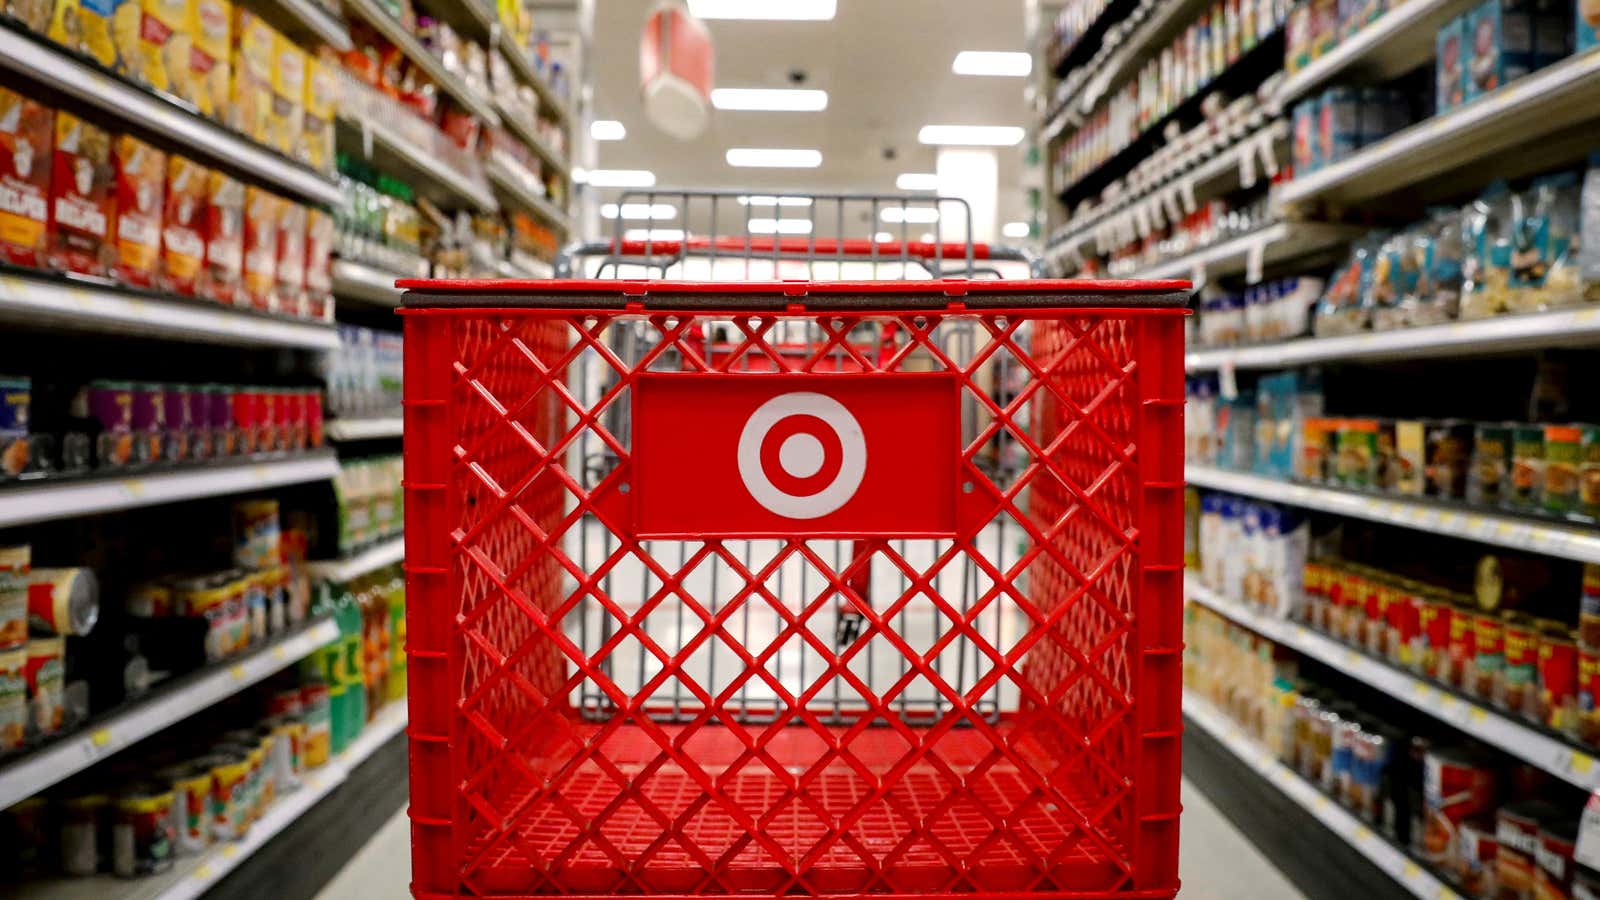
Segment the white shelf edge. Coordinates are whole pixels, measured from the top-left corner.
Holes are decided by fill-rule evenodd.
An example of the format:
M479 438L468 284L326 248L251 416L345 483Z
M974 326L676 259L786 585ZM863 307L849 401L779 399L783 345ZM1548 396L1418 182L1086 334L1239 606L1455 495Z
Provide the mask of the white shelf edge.
M201 466L146 474L135 471L116 476L52 480L0 490L0 527L4 527L151 506L211 496L222 496L294 484L332 479L338 472L338 461L331 452L318 452L304 457L257 461L245 459L234 464Z
M1098 75L1078 91L1079 99L1074 105L1081 116L1090 115L1101 98L1124 86L1131 76L1135 75L1151 51L1155 35L1179 18L1190 18L1205 5L1199 0L1169 0L1144 18L1130 35L1096 68ZM1157 45L1154 49L1157 56L1161 48Z
M392 417L335 419L325 423L324 434L330 441L351 441L393 437L400 437L403 433L403 420L397 416Z
M338 626L331 620L324 620L301 632L250 652L225 667L215 668L179 690L161 693L79 734L0 767L0 808L5 808L103 760L113 754L281 671L339 636Z
M1413 166L1417 160L1428 160L1430 164L1420 171L1408 171L1406 178L1414 183L1433 175L1464 167L1481 158L1481 145L1469 139L1471 131L1496 126L1497 120L1531 116L1538 121L1539 111L1549 104L1572 105L1565 93L1578 88L1594 89L1600 82L1600 48L1593 48L1568 57L1541 70L1511 82L1493 92L1457 108L1422 121L1358 151L1339 162L1302 177L1297 177L1276 188L1276 202L1282 205L1302 203L1359 180L1365 174L1394 167ZM1571 118L1545 117L1549 123L1544 130L1509 129L1510 123L1500 123L1503 133L1516 135L1514 140L1489 142L1495 147L1527 146L1552 130L1572 123ZM1441 152L1446 147L1465 149L1480 156L1463 156Z
M1300 339L1273 344L1198 350L1186 354L1186 367L1192 371L1214 370L1228 364L1244 369L1288 367L1327 360L1440 357L1465 353L1600 344L1600 308L1592 307L1506 316L1344 336Z
M1188 598L1255 632L1316 659L1432 717L1587 791L1600 787L1600 767L1592 755L1542 733L1494 709L1460 697L1299 624L1264 616L1199 584L1193 577L1185 578L1185 591Z
M1361 64L1397 36L1414 29L1426 28L1428 36L1427 46L1432 47L1438 19L1448 19L1450 9L1464 7L1462 0L1408 0L1404 4L1387 9L1381 16L1352 35L1341 40L1329 51L1286 79L1275 95L1277 103L1286 110L1297 99L1347 69ZM1432 52L1416 61L1419 65L1432 57Z
M109 76L55 48L8 28L0 28L0 66L41 82L137 127L168 138L192 153L232 166L257 180L305 199L337 207L346 203L336 184L330 179L152 93Z
M520 206L543 219L549 224L564 232L570 232L570 223L567 217L545 196L534 190L528 183L532 176L518 164L500 155L495 155L486 162L485 169L490 181L496 184Z
M522 81L531 86L539 96L542 109L547 109L553 113L556 120L563 123L570 122L570 112L565 104L537 71L522 49L517 47L510 33L502 28L499 32L500 49Z
M348 745L337 760L351 773L392 739L404 731L408 723L408 698L401 697L389 701L379 713L363 727L360 735Z
M380 122L366 118L346 115L342 111L338 119L376 141L401 158L419 174L461 199L473 204L486 213L499 210L498 204L486 185L480 184L478 180L454 168Z
M549 146L533 127L527 124L524 120L497 98L495 102L504 123L516 136L547 164L553 168L562 178L570 180L570 170L566 160Z
M447 69L442 61L427 50L403 25L379 6L375 0L343 0L345 8L369 24L398 48L413 63L425 72L443 91L451 96L469 111L489 124L499 124L498 117L487 98L481 95L456 74Z
M1535 553L1584 562L1600 563L1600 529L1508 516L1489 511L1445 508L1431 503L1288 482L1278 479L1190 464L1184 471L1190 485L1261 498L1279 503Z
M211 302L149 296L107 285L39 279L20 274L0 274L0 318L35 325L48 322L74 330L119 334L130 333L185 340L202 340L242 346L279 346L321 350L338 348L338 334L332 323L255 315Z
M353 260L335 259L332 269L332 281L334 294L337 298L355 300L391 307L399 305L402 292L393 285L397 278L403 277Z
M1334 247L1347 242L1366 231L1360 227L1304 222L1281 222L1274 225L1211 246L1174 259L1147 267L1128 277L1157 280L1190 277L1195 270L1204 270L1210 278L1247 271L1249 258L1259 245L1263 266Z
M342 19L325 10L312 0L269 0L270 4L277 7L322 41L341 53L353 49L353 44L346 26Z
M1384 872L1414 896L1426 900L1462 900L1461 896L1348 811L1332 801L1294 772L1274 759L1266 749L1247 736L1205 699L1185 688L1183 692L1183 715L1220 743L1232 754Z
M347 559L313 562L309 564L311 574L317 578L338 583L347 582L367 573L402 560L404 556L404 538L398 536L386 540L363 552Z

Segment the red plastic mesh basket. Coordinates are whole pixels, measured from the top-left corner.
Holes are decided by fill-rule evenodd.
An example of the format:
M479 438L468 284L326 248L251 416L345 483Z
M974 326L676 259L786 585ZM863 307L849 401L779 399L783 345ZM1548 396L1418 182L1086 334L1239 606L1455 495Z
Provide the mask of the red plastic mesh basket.
M1170 897L1177 891L1182 524L1183 282L956 282L749 285L618 282L421 282L405 284L405 463L413 892L419 897L800 895Z

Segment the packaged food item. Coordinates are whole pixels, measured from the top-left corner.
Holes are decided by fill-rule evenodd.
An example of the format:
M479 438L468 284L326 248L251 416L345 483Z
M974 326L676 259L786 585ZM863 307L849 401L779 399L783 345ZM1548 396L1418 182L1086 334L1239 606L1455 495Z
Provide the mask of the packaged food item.
M206 199L204 224L205 258L204 276L201 287L202 293L220 302L238 305L249 305L248 295L242 286L244 262L246 189L242 183L216 170L206 172Z
M1595 0L1576 0L1576 11L1575 52L1580 53L1592 47L1600 46L1600 3Z
M1385 330L1412 325L1410 314L1418 305L1418 290L1421 279L1422 260L1421 251L1413 235L1407 232L1392 235L1384 241L1376 258L1367 298L1363 301L1371 308L1372 327L1376 330Z
M63 798L59 804L61 820L59 852L62 873L72 876L92 876L100 870L101 856L100 836L108 825L111 801L107 795L93 791L79 791Z
M1543 509L1553 514L1562 515L1579 510L1579 472L1582 450L1582 429L1574 426L1546 426L1545 431L1545 467L1542 491Z
M1559 623L1547 621L1540 625L1538 673L1539 696L1536 720L1547 727L1566 733L1575 733L1576 726L1579 653L1571 629Z
M28 581L31 575L31 545L23 544L7 547L0 547L0 649L10 649L22 647L28 639Z
M140 6L138 0L56 0L54 12L47 35L50 39L72 50L85 54L103 66L121 74L130 74L137 64L139 49Z
M1576 730L1578 738L1585 743L1600 744L1600 648L1591 648L1580 644L1578 652L1577 717Z
M306 412L307 446L313 449L321 448L324 443L322 397L320 392L313 389L305 392L304 403Z
M1419 632L1421 651L1415 656L1417 671L1424 676L1445 682L1449 669L1449 638L1452 627L1454 609L1447 596L1437 591L1424 591L1419 598Z
M115 201L111 138L107 132L67 112L58 110L55 119L55 136L51 177L51 233L48 264L54 268L92 275L106 275L113 253L110 233Z
M1436 37L1435 70L1435 104L1436 114L1442 114L1462 104L1466 98L1467 74L1463 61L1468 55L1465 48L1467 25L1465 16L1458 16L1440 27Z
M1536 862L1534 896L1540 900L1570 897L1574 878L1574 855L1579 829L1579 821L1558 810L1552 810L1541 817L1535 858Z
M262 569L279 564L281 560L279 544L280 533L278 501L269 499L256 499L236 502L234 506L234 559L236 564L247 569Z
M1502 499L1503 487L1508 478L1508 469L1511 456L1511 427L1507 425L1486 423L1476 426L1473 446L1472 465L1466 491L1467 502L1477 505L1498 505Z
M304 110L303 138L297 148L297 157L317 171L331 174L335 167L335 146L334 119L340 88L337 62L331 59L321 59L308 55L306 59L303 106Z
M1486 817L1470 819L1460 823L1458 837L1458 854L1454 868L1455 877L1462 892L1468 897L1480 897L1485 895L1492 884L1494 862L1498 851L1498 844L1491 821Z
M250 186L245 189L243 243L243 287L250 306L259 310L275 312L279 310L279 301L276 291L279 226L285 201L260 188Z
M247 455L256 452L259 435L256 420L257 407L252 387L235 386L229 393L229 406L231 413L231 430L234 436L234 452Z
M231 36L232 10L230 0L190 0L187 4L186 29L191 41L191 49L186 64L185 76L181 80L174 78L175 92L195 105L206 116L221 116L229 108L231 83Z
M1462 214L1463 282L1459 316L1466 320L1504 313L1508 307L1510 283L1509 255L1510 195L1504 183L1496 182L1489 186L1479 198L1465 208ZM1503 257L1506 265L1495 265L1496 257Z
M31 459L30 431L31 379L23 377L0 377L0 480L19 475L28 469Z
M87 386L88 400L87 407L101 429L96 449L96 461L100 467L125 467L138 461L137 450L133 434L133 384L129 382L98 380Z
M304 285L308 308L306 314L313 319L332 320L332 255L337 234L334 218L327 213L315 208L306 208L305 265Z
M161 233L161 287L165 290L187 296L194 296L199 292L203 265L206 257L205 226L209 171L181 155L171 154L167 161L165 197L165 211Z
M1458 862L1462 857L1462 831L1468 822L1492 813L1497 790L1497 779L1491 761L1481 752L1465 748L1436 747L1428 752L1424 761L1423 794L1424 808L1422 846L1424 859L1435 866L1459 872Z
M280 311L300 316L306 315L305 288L307 233L307 208L297 203L282 200L279 206L276 272L277 285L276 292Z
M1532 898L1540 822L1554 811L1539 800L1519 800L1500 806L1495 815L1495 835L1498 846L1494 866L1497 897Z
M33 569L27 576L27 613L29 626L36 631L50 634L82 636L92 631L99 618L98 583L92 569L82 567Z
M202 852L211 844L211 828L209 813L212 791L211 767L203 761L194 761L165 769L157 774L160 780L170 786L173 794L172 827L175 855L192 856Z
M268 145L293 158L304 160L305 152L301 144L304 131L305 96L308 82L306 77L307 61L306 55L298 45L279 34L274 34L270 74L272 94L268 123Z
M1464 496L1471 456L1474 428L1473 424L1454 420L1425 423L1425 470L1428 496L1446 499L1460 499Z
M44 265L47 243L50 199L52 134L54 125L54 110L5 87L0 87L0 262L22 266Z
M47 30L50 24L54 0L8 0L0 9L31 31L42 34Z
M1418 265L1413 293L1402 298L1406 323L1413 326L1437 324L1452 320L1458 315L1462 273L1462 249L1459 213L1448 210L1432 210L1428 221L1411 234L1410 240Z
M1487 0L1467 13L1468 34L1471 41L1464 100L1468 102L1529 73L1533 67L1534 22L1531 7L1520 0Z
M161 460L166 433L165 386L154 383L137 383L132 386L132 401L131 426L134 437L134 449L135 459L142 464Z
M211 384L201 386L202 402L206 410L206 432L212 447L212 457L225 457L233 455L237 450L238 437L233 426L233 403L230 390L220 385Z
M219 108L227 111L227 124L235 130L260 143L273 147L271 122L273 98L272 74L277 36L276 32L256 14L240 6L234 6L230 36L232 42L231 65L232 90L229 103Z
M331 714L329 689L326 683L319 681L310 681L301 688L303 708L302 720L306 729L302 751L303 762L306 769L315 769L327 763L331 754Z
M249 780L251 769L248 752L230 745L218 746L208 759L212 789L210 808L211 835L214 841L235 840L244 837L249 811Z
M1491 699L1496 685L1501 680L1505 663L1504 625L1499 612L1480 612L1473 617L1473 651L1470 675L1463 683L1463 689L1468 693L1486 700Z
M254 407L252 418L256 429L255 452L276 452L279 448L279 433L277 415L278 410L274 400L275 392L270 388L258 386L249 389L248 396Z
M1512 196L1513 226L1510 245L1510 269L1508 307L1511 312L1536 311L1566 307L1581 303L1582 295L1578 276L1575 243L1579 225L1579 188L1576 177L1570 172L1535 180L1530 196L1521 194Z
M46 736L58 733L65 723L64 689L65 685L65 640L59 637L29 639L26 649L25 675L30 724L36 734Z
M1345 487L1363 489L1373 486L1378 452L1377 442L1379 426L1375 419L1344 419L1338 433L1338 455L1335 470L1335 482Z
M1600 426L1582 426L1580 440L1580 458L1578 474L1579 509L1582 515L1592 518L1600 517Z
M26 675L27 653L25 645L10 649L0 649L0 752L18 749L24 744L28 716Z
M167 163L165 154L124 133L114 140L114 157L116 168L115 276L125 282L144 287L155 286L161 252L162 222Z
M183 99L193 102L189 76L192 41L188 27L188 0L139 0L140 18L138 29L138 53L130 66L134 77L157 90L171 93Z
M1546 463L1545 429L1534 425L1519 425L1512 428L1512 456L1509 471L1508 490L1503 499L1503 505L1510 509L1527 510L1538 508L1542 500L1542 489L1544 484Z
M1294 165L1296 172L1306 174L1314 173L1323 164L1320 156L1319 127L1321 118L1320 107L1320 96L1298 102L1294 107L1292 114Z
M164 385L164 410L166 422L162 458L171 461L184 461L193 458L193 447L195 443L197 392L192 385Z
M1540 635L1538 622L1528 615L1507 611L1503 616L1503 667L1499 678L1494 687L1494 701L1497 706L1522 715L1530 715L1537 705L1537 678Z

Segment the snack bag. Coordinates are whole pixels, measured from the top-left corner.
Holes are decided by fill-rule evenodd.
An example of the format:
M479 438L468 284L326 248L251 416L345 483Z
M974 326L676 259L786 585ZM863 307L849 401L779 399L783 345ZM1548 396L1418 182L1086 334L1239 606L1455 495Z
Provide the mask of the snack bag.
M187 8L189 33L192 39L192 50L188 63L189 78L185 89L193 91L193 95L182 95L196 104L203 114L216 117L229 109L231 83L230 78L231 30L232 8L228 0L189 0Z
M143 287L155 285L161 246L161 231L166 173L166 154L129 135L118 135L113 143L116 172L116 220L115 237L116 257L114 275L125 282Z
M1470 101L1528 73L1532 69L1534 44L1534 16L1517 0L1487 0L1468 14L1469 59L1464 100Z
M110 136L107 132L64 111L57 111L55 118L55 139L52 153L50 234L47 264L53 268L93 275L106 275L112 250L110 229L114 210L112 149Z
M171 92L184 99L191 99L187 89L192 41L188 28L188 0L140 0L139 53L132 64L134 76L156 90Z
M205 241L205 263L201 292L219 302L240 305L249 305L241 286L243 266L245 203L246 192L243 184L219 171L212 170L207 173L203 236Z
M268 120L268 138L266 142L291 158L303 159L304 153L301 143L304 126L307 57L298 45L278 34L274 34L270 76L272 88L272 97Z
M137 0L57 0L47 35L50 39L72 50L86 54L105 67L122 74L130 74L137 64L141 10Z
M309 309L309 315L313 318L330 318L332 291L332 254L336 237L336 229L333 217L320 209L308 208L306 212L305 288Z
M205 226L209 171L191 160L173 153L168 159L165 210L162 234L162 288L186 296L194 296L198 291L206 255Z
M1436 95L1435 99L1436 115L1446 112L1464 103L1467 77L1463 62L1467 29L1465 16L1457 16L1441 27L1436 37L1435 69Z
M1578 234L1583 243L1574 252L1579 261L1579 275L1584 299L1591 302L1600 301L1600 152L1590 156L1580 195L1581 225Z
M1600 45L1600 0L1576 0L1575 23L1575 52L1580 53L1590 48Z
M226 124L255 141L270 144L270 117L273 98L272 87L272 71L276 32L261 19L247 10L235 7L230 38L232 42L231 67L232 88Z
M305 265L307 209L301 204L285 200L280 202L278 223L276 276L279 311L300 316L305 316Z
M1374 258L1374 268L1366 302L1370 309L1373 330L1383 330L1404 327L1410 324L1405 314L1415 303L1421 265L1411 234L1403 233L1391 236L1384 241Z
M1462 280L1462 253L1461 216L1457 211L1446 209L1432 210L1430 222L1418 232L1414 240L1422 262L1415 296L1407 319L1414 325L1433 324L1455 318L1459 309Z
M303 137L297 157L318 171L328 173L333 172L335 160L334 120L336 103L340 93L337 63L330 58L320 60L309 55L306 60Z
M1504 254L1497 254L1497 247L1502 244L1510 211L1510 198L1504 183L1497 181L1489 186L1481 197L1465 208L1462 215L1463 266L1463 283L1459 316L1464 319L1481 318L1505 312L1509 283L1509 243L1504 244ZM1499 265L1494 264L1497 256L1503 257Z
M53 109L0 86L0 261L13 265L40 266L44 261L49 219Z
M277 243L282 205L284 201L260 188L249 186L245 188L243 242L243 278L244 300L235 302L265 311L278 311L276 289Z
M1580 300L1580 293L1572 244L1579 225L1579 195L1576 177L1569 172L1535 180L1530 194L1513 196L1508 304L1511 311L1537 311L1573 305Z

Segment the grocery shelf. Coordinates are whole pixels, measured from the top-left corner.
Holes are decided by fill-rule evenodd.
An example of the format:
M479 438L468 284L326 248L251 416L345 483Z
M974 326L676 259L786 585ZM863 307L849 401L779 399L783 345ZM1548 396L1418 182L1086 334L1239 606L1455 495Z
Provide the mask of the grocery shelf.
M539 97L541 111L550 113L549 117L559 122L567 122L571 120L570 112L562 99L558 97L544 78L536 69L526 51L518 47L510 33L497 27L496 31L503 55L507 58L518 77L533 88Z
M1291 483L1278 479L1190 464L1184 469L1188 484L1400 527L1577 561L1600 563L1600 529L1509 516L1467 508L1451 508L1420 499L1393 498L1338 489Z
M0 321L33 327L46 324L74 331L140 335L197 342L245 346L276 346L320 350L337 349L337 331L331 323L261 314L200 299L176 297L121 287L105 282L23 274L16 270L0 271Z
M1207 0L1162 0L1128 37L1124 39L1104 62L1095 66L1094 76L1079 92L1078 112L1086 117L1101 98L1123 84L1138 71L1141 66L1192 21L1207 4Z
M332 179L245 137L177 103L109 73L39 37L26 33L15 26L0 25L0 66L48 86L116 118L119 123L170 141L210 163L223 165L249 179L310 201L337 207L346 202Z
M1229 240L1221 242L1178 258L1142 269L1130 277L1145 279L1191 278L1197 287L1206 280L1244 273L1251 284L1259 281L1261 270L1270 265L1338 248L1367 230L1361 227L1318 223L1284 222Z
M503 122L516 134L518 138L538 155L546 165L556 172L564 179L570 179L570 170L566 160L545 142L534 127L513 109L508 109L505 103L497 97L496 105L500 112Z
M395 307L400 303L401 292L394 284L401 276L355 261L339 259L334 261L332 268L332 282L334 295L340 299L357 300L382 306Z
M1465 170L1500 153L1524 147L1530 164L1550 153L1565 156L1593 145L1593 130L1584 131L1600 114L1600 47L1574 55L1506 85L1456 109L1425 120L1358 151L1346 159L1278 186L1276 200L1288 207L1318 204L1341 206L1370 201L1387 201L1392 192L1408 188L1434 177Z
M1600 308L1586 308L1492 318L1334 337L1308 338L1272 344L1192 351L1186 354L1186 367L1191 371L1216 370L1226 365L1241 369L1281 368L1330 361L1375 361L1457 356L1558 347L1600 345Z
M234 659L157 687L148 697L121 711L93 723L81 732L59 740L7 763L0 763L0 808L6 807L86 769L113 754L267 678L339 637L338 626L327 618Z
M507 262L517 278L549 279L554 277L554 269L553 264L513 249Z
M336 583L346 583L360 576L400 561L404 558L404 537L395 537L386 540L358 554L343 559L311 562L309 566L312 575L317 578Z
M542 219L559 231L568 232L570 228L569 218L553 204L550 199L535 189L533 176L517 162L498 154L491 157L485 165L485 172L489 179L509 202Z
M281 458L259 457L146 472L136 470L110 475L48 479L0 488L0 527L103 513L207 497L243 493L281 486L332 479L338 472L338 460L330 449Z
M1473 4L1473 0L1410 0L1403 4L1391 7L1378 18L1351 36L1342 39L1327 52L1287 78L1274 97L1285 110L1297 99L1338 76L1341 82L1348 80L1343 76L1354 76L1366 83L1376 83L1403 74L1429 62L1434 57L1436 38L1440 27Z
M418 66L440 89L461 104L465 109L492 126L500 123L488 98L479 93L457 74L446 67L441 59L429 52L406 27L387 12L377 0L342 0L346 9L370 25L395 46L414 64Z
M1101 12L1079 35L1075 41L1064 49L1059 57L1049 61L1053 72L1059 78L1063 78L1071 71L1089 60L1100 46L1104 37L1111 27L1134 13L1139 5L1138 0L1109 0ZM1053 23L1046 22L1045 28L1052 29Z
M331 441L358 441L401 436L403 431L403 419L397 417L335 419L325 423L324 435Z
M1185 688L1182 702L1185 719L1210 735L1232 754L1374 864L1414 896L1426 900L1462 900L1461 896L1412 859L1397 846L1377 833L1351 813L1330 799L1298 774L1276 760L1266 749L1243 732L1205 699Z
M178 858L169 872L133 879L120 879L107 874L86 878L59 878L27 883L19 889L16 900L105 900L108 896L123 900L198 900L273 839L300 819L346 782L353 771L406 728L408 715L404 699L392 702L365 725L359 737L346 748L345 752L317 769L301 775L302 786L274 801L241 840L219 843L198 856Z
M296 24L298 28L340 52L346 52L354 47L344 21L318 4L315 0L265 0L267 6L274 8L284 17Z
M1277 643L1295 649L1339 671L1507 753L1588 791L1600 786L1600 766L1591 754L1505 713L1445 690L1299 624L1265 616L1231 599L1222 597L1189 577L1184 580L1187 598Z
M338 122L359 135L367 156L380 156L380 167L405 178L421 196L444 200L446 204L467 203L484 212L496 211L498 206L491 191L481 180L451 166L427 149L419 146L382 122L369 118L353 118L341 109Z

